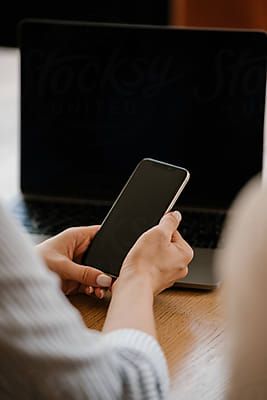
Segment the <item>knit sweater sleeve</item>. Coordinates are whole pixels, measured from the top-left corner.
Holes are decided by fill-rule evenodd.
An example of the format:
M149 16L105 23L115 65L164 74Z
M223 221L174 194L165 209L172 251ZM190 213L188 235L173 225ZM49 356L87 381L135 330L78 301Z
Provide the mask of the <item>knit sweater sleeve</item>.
M87 329L76 309L70 305L60 289L59 280L55 274L49 271L36 254L29 240L0 206L0 375L0 387L1 399L9 398L32 399L99 399L103 400L128 399L136 400L149 399L163 399L167 396L169 380L165 358L156 340L142 331L124 329L105 334Z

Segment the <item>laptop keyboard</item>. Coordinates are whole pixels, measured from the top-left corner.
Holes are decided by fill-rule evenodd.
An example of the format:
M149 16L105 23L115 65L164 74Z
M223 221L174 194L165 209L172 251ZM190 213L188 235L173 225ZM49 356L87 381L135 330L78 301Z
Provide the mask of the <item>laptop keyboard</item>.
M34 234L53 235L58 233L65 229L75 226L86 226L96 224L100 224L111 207L105 206L96 206L85 204L54 203L33 201L19 201L12 209L12 212L22 225L26 228L28 232Z
M225 213L221 212L220 213L210 212L182 211L182 220L179 229L179 231L183 237L192 247L209 248L216 248L219 240L225 218Z
M96 206L85 204L54 203L33 201L19 201L13 208L12 211L16 218L22 223L29 233L48 235L54 235L69 227L78 226L84 226L96 224L100 224L108 212L110 208L109 206ZM182 211L182 219L179 230L183 237L192 247L211 248L216 248L217 246L225 216L225 213L211 213L190 211Z

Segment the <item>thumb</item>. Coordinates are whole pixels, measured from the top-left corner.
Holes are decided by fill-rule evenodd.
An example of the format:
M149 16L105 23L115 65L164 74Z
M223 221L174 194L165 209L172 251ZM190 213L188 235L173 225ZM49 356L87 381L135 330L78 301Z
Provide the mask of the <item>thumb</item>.
M173 234L177 229L181 220L181 215L178 211L174 211L166 214L162 217L159 223L159 226L169 239L170 238L171 238Z
M95 268L87 266L80 265L75 263L75 262L69 260L68 271L68 279L76 281L84 285L90 286L109 287L111 286L112 282L112 278L101 271Z

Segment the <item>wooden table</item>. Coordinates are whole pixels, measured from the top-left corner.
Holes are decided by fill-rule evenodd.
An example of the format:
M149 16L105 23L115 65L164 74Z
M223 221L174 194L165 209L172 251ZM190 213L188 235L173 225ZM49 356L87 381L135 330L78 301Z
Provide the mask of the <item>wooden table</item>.
M155 309L159 340L167 357L172 383L172 398L178 400L223 399L226 377L223 361L223 321L219 298L219 291L212 292L192 291L177 289L170 289L157 297L155 301ZM87 326L98 330L102 327L109 302L83 296L73 296L71 300L73 305L79 309Z
M223 352L223 317L220 305L219 291L208 292L171 289L158 296L155 301L155 310L159 339L168 360L172 381L172 398L178 400L223 399L226 377L222 356ZM18 94L18 51L9 49L0 49L0 199L5 201L16 194L18 190L17 177L18 110L19 99ZM96 329L101 329L108 305L108 300L100 300L80 295L72 298L71 302L80 312L87 326Z

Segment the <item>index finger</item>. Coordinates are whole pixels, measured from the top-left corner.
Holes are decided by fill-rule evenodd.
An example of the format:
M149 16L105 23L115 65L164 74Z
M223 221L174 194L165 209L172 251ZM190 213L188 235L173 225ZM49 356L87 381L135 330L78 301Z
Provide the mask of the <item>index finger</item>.
M164 215L161 219L159 223L159 226L167 236L171 239L171 238L173 234L177 229L180 223L181 219L181 215L178 211L174 211Z
M91 226L75 227L67 229L60 234L58 235L62 235L65 239L65 242L64 240L66 246L71 249L72 253L75 257L77 257L83 253L86 249L96 234L99 230L101 226L99 225L93 225Z
M88 240L92 238L99 230L101 226L102 225L93 225L91 226L82 226L69 228L62 232L62 234L64 234L75 239L77 245L84 241L84 240Z

